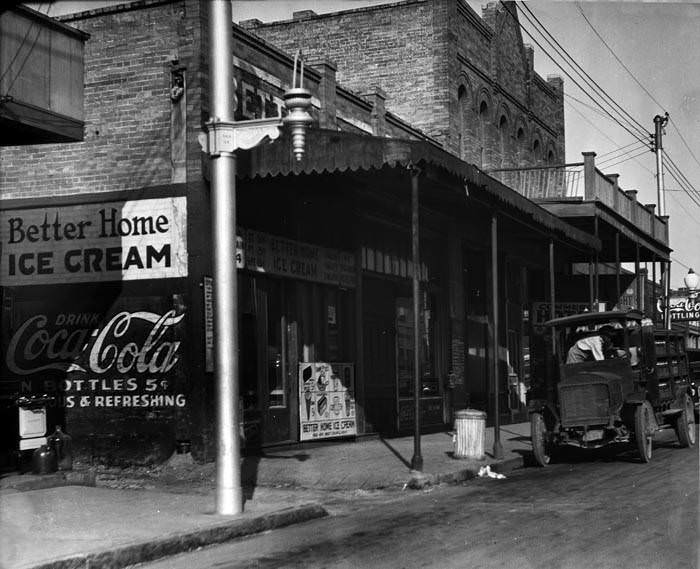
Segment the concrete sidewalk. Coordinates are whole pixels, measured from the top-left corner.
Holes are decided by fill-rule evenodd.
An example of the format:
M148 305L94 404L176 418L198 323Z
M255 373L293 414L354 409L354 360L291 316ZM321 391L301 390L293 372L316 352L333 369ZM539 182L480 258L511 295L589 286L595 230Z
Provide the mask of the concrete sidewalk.
M64 569L105 567L114 568L142 562L250 534L327 515L332 501L357 499L360 494L381 490L398 492L410 486L458 482L477 476L481 466L490 465L492 470L506 473L523 465L530 448L528 423L500 427L504 457L497 461L490 455L493 445L493 428L486 429L484 461L452 459L452 437L447 433L423 435L421 441L424 470L419 475L410 471L413 443L412 437L308 445L295 449L267 451L262 456L244 459L245 511L239 516L227 517L214 514L215 473L213 464L197 465L186 455L175 455L165 464L143 474L127 469L120 471L76 471L67 475L60 473L44 476L24 475L6 476L0 479L0 568Z

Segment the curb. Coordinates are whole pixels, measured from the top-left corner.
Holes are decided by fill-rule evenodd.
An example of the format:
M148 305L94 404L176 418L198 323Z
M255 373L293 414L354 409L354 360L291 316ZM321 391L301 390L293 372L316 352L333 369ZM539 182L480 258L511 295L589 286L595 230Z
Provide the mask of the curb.
M22 475L0 479L0 490L12 490L22 492L67 486L96 486L96 474L92 471L65 471L50 474L40 475Z
M427 486L442 484L457 484L477 477L480 468L487 464L481 464L460 469L453 471L434 474L417 472L412 472L406 485L411 488L417 489L421 489ZM514 470L524 466L524 458L520 456L489 464L491 470L503 474L507 474Z
M327 516L328 512L320 504L306 504L297 507L287 508L271 513L248 519L236 519L185 533L170 534L147 542L139 542L116 547L110 550L72 556L41 563L30 569L90 569L96 567L107 569L117 569L189 551L209 545L221 543L241 537Z

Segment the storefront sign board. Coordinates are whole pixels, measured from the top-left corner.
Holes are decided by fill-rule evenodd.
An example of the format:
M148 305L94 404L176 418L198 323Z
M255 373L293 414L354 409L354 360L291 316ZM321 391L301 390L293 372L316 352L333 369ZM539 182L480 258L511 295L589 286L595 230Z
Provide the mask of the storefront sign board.
M305 362L299 364L299 395L300 441L325 439L357 435L354 392L354 364L346 363Z
M669 297L669 309L670 319L672 322L695 321L700 320L700 298L692 298L685 296ZM657 300L657 312L663 315L663 299Z
M100 282L187 277L186 218L186 197L165 198L10 210L0 211L0 281L6 286Z
M248 270L351 288L356 286L355 258L353 253L292 240L252 230L243 229L241 233L245 253L244 266Z

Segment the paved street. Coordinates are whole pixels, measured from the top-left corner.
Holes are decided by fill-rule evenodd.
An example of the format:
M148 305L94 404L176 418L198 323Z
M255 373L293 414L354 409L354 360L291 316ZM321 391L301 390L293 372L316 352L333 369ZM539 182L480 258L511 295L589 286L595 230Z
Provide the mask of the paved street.
M559 463L547 469L527 468L511 473L505 480L479 479L457 487L443 486L420 492L409 492L366 501L361 509L341 509L334 516L147 564L148 569L183 568L358 568L362 567L503 568L653 568L696 569L698 565L698 449L677 449L672 433L658 435L653 460L648 464L640 464L635 453L617 454L602 452L588 456L567 453Z

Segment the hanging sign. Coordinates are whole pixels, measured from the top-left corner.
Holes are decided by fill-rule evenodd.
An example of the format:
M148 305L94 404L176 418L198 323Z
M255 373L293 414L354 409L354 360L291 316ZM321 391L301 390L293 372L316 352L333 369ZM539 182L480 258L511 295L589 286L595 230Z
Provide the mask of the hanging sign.
M0 282L7 286L65 283L119 281L187 277L186 222L186 197L159 198L152 199L0 211Z
M307 441L357 435L356 423L354 391L354 365L349 363L315 363L308 362L299 364L300 441Z

